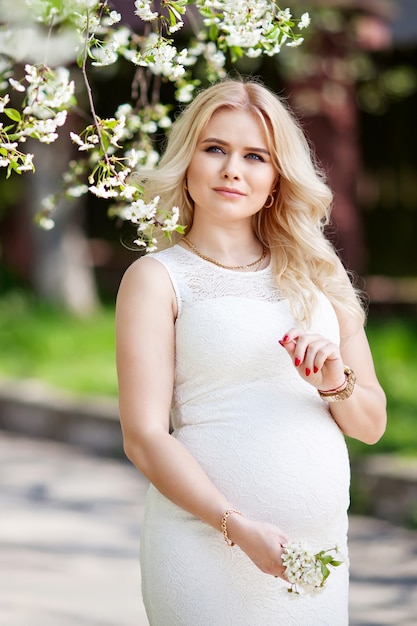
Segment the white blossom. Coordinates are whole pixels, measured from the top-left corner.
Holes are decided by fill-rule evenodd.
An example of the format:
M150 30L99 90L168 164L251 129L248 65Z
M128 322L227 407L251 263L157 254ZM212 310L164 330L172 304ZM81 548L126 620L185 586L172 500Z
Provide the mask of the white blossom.
M18 147L18 143L17 142L13 142L9 143L7 142L4 142L0 143L0 148L2 148L8 151L13 151Z
M182 86L177 90L175 95L178 102L182 103L186 103L190 102L193 98L194 89L195 89L194 85L190 84L191 83L186 83L186 84Z
M148 133L146 134L151 134L156 132L158 127L155 121L150 120L152 121L142 124L142 131Z
M218 50L214 42L209 42L205 48L204 55L207 60L213 65L220 69L224 67L226 61L226 57L222 51Z
M179 215L179 208L175 205L172 209L172 215L164 220L164 224L161 228L162 231L171 232L175 231L178 225Z
M249 48L246 52L246 56L247 56L250 58L255 58L259 57L262 53L262 49L260 48L254 49L256 48Z
M300 37L298 38L287 43L286 42L286 46L291 47L298 47L303 43L304 39L305 38Z
M136 187L132 185L126 185L122 190L120 193L121 197L127 200L131 200L137 193L138 191L137 187Z
M128 161L129 168L133 169L134 168L135 168L138 163L140 159L144 158L147 154L142 150L137 150L133 148L132 149L127 151L125 155Z
M310 25L311 21L311 19L308 12L303 13L298 24L299 29L303 29L308 27Z
M126 207L121 216L122 218L135 224L139 224L144 219L148 221L152 220L156 216L157 206L161 197L157 196L149 203L145 203L144 200L140 198L131 204L130 207Z
M135 14L141 19L145 21L153 21L158 17L158 13L151 10L151 6L152 2L151 0L135 0Z
M85 143L80 136L74 132L70 132L70 138L75 144L79 146L78 149L81 151L85 151L89 150L94 149L99 141L99 137L96 135L90 135Z
M23 162L17 169L18 172L29 171L34 171L33 159L34 155L30 153L29 153L25 155Z
M54 220L50 218L46 217L41 217L38 222L39 226L44 230L48 231L54 228L55 224Z
M54 142L58 138L58 134L56 133L48 133L40 136L39 139L40 142L43 143L49 144Z
M80 197L85 194L88 190L88 186L84 184L79 184L81 185L72 186L67 189L66 194L71 197L77 198Z
M116 30L112 31L109 41L115 50L119 50L121 48L128 47L131 35L131 31L126 27L121 26Z
M91 50L91 54L95 60L92 63L93 66L100 67L111 65L115 63L118 59L118 55L117 52L112 45L105 45L101 47L96 47Z
M7 105L10 101L10 97L8 94L4 94L6 95L0 98L0 113L3 113Z
M291 11L289 8L284 9L286 10L280 10L278 13L278 19L283 21L287 21L291 20L292 16Z
M18 81L13 78L10 78L8 79L10 84L13 88L14 89L19 92L25 92L25 87Z
M113 135L111 139L111 144L115 146L118 146L118 142L121 137L123 136L126 125L126 118L123 114L119 118L118 122L114 127L112 130Z
M181 20L180 20L175 24L171 25L169 28L169 32L172 34L180 30L184 26L184 22Z
M112 10L109 15L108 17L108 21L109 25L113 25L121 21L122 17L121 14L114 10Z
M100 198L113 198L118 196L118 192L115 189L109 188L106 182L101 182L97 185L91 185L89 188L90 192Z
M163 116L158 122L158 126L161 128L169 128L172 124L172 119L167 116Z

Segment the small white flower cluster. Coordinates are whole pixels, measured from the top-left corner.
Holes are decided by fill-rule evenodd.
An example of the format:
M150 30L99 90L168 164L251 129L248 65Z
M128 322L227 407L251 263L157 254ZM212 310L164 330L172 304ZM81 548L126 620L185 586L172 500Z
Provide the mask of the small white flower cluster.
M302 43L303 38L293 33L293 28L296 23L292 16L290 9L281 10L275 3L268 0L247 0L243 2L236 2L232 0L201 0L196 4L204 18L204 24L210 28L211 40L217 40L217 46L222 50L231 49L239 49L235 52L236 56L243 53L250 57L256 57L262 54L272 56L280 52L282 45L297 46ZM298 23L298 29L306 28L310 22L309 13L304 13Z
M336 547L331 549L314 552L304 542L284 543L285 550L282 556L282 560L284 564L286 577L290 584L288 591L299 594L301 589L306 593L316 593L322 589L331 572L330 568L340 566L344 560L338 560L334 557L339 553Z
M0 167L8 168L8 175L13 171L19 174L25 171L34 171L33 154L25 154L19 150L19 143L24 143L30 137L47 144L54 142L58 136L58 128L64 125L67 118L68 108L74 103L74 82L69 79L69 72L67 68L59 67L53 70L44 65L38 66L25 64L25 77L20 81L10 77L8 81L11 87L19 93L25 93L21 114L17 109L8 107L10 96L6 93L0 100L0 113L4 113L13 123L6 130L0 125L0 137L2 141L0 152ZM22 83L27 82L27 87Z
M149 68L152 73L156 75L162 75L174 82L185 74L185 69L184 65L188 63L188 52L186 48L179 52L177 48L168 41L161 38L155 33L151 33L145 40L142 45L142 51L138 52L131 60L137 65Z
M133 241L137 246L146 248L147 253L156 250L157 239L153 235L154 228L158 227L169 236L173 232L181 228L178 223L179 217L179 208L174 206L170 212L164 211L158 207L160 197L156 195L151 202L145 203L141 197L118 211L118 216L124 220L129 221L137 227L138 238Z
M158 12L152 11L151 6L153 4L152 0L135 0L135 13L138 17L144 21L152 21L158 18Z

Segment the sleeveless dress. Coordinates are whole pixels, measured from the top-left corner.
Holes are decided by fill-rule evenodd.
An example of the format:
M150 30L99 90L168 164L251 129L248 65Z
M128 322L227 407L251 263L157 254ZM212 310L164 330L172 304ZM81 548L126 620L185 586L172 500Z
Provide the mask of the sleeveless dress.
M277 524L293 541L302 540L317 551L337 545L346 562L333 570L323 590L313 595L288 593L286 581L261 572L238 546L229 547L219 532L174 504L151 485L147 495L140 542L143 598L151 626L348 626L347 510L349 503L349 461L344 437L315 388L299 377L288 355L277 341L292 327L297 326L288 303L274 283L270 267L254 272L238 272L221 268L203 260L180 245L150 255L163 264L169 274L177 299L175 384L172 408L173 435L193 454L213 482L235 508L249 518ZM339 328L334 309L323 294L319 294L310 330L339 343Z

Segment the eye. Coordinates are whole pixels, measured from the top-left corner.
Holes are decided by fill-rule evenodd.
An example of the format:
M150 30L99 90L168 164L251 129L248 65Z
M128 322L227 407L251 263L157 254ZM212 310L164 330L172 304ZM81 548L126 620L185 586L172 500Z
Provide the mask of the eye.
M264 162L264 158L258 154L254 153L250 153L246 155L246 159L247 158L250 160L260 160L258 161Z
M211 146L207 147L205 151L209 153L224 153L224 150L220 147L216 145Z

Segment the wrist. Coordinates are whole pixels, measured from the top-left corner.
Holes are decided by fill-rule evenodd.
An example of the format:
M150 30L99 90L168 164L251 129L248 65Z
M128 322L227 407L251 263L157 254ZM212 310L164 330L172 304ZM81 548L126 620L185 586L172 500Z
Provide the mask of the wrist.
M321 394L339 393L345 389L347 385L347 377L345 372L343 381L340 385L335 387L336 388L326 390L318 389L318 393Z
M327 391L322 391L318 389L319 396L324 400L328 402L335 402L344 400L348 398L352 395L356 381L356 377L353 371L348 366L344 366L345 381L342 386L333 390Z
M230 546L234 546L236 542L230 537L234 537L234 522L243 515L236 509L231 508L226 510L223 514L221 519L220 528L224 538L225 542Z

